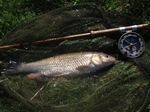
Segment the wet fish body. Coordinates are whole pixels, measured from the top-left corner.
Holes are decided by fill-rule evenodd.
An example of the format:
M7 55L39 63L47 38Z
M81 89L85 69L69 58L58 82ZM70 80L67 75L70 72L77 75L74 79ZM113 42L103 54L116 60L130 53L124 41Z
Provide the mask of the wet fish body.
M64 54L52 57L38 61L29 63L26 63L16 62L12 60L10 60L10 68L5 70L0 73L5 74L12 75L14 74L29 73L28 77L32 79L40 78L45 77L49 78L52 77L57 77L80 76L82 75L91 73L109 66L115 63L115 58L109 55L103 53L95 52L79 52L77 53L72 53Z

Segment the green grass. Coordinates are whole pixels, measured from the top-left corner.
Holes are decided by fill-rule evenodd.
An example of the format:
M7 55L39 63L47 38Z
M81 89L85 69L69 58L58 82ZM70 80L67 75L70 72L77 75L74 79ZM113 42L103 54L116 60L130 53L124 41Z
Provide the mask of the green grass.
M18 25L23 22L28 20L36 16L49 11L57 8L66 6L71 5L76 5L77 3L94 2L94 1L90 0L78 0L68 1L70 0L57 1L53 2L48 0L40 0L35 2L34 0L6 0L0 0L0 10L1 8L0 17L0 38L4 37L13 27ZM140 2L140 0L137 1L133 0L119 0L121 1L113 0L103 0L99 2L95 1L97 5L100 5L106 10L113 13L116 12L124 14L127 14L132 17L141 18L144 24L145 23L149 23L150 21L150 15L149 17L150 9L150 3L146 1Z
M36 14L32 11L30 11L28 7L24 7L23 3L24 4L25 4L25 0L10 0L12 1L6 0L0 0L0 10L1 8L0 17L0 38L4 37L8 32L9 31L14 27L19 24L34 17L35 15Z

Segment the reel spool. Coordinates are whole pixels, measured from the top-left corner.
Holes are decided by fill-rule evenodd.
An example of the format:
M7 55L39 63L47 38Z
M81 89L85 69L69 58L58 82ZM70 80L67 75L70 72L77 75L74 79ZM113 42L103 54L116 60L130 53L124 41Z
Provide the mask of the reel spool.
M120 38L118 42L118 48L122 55L129 58L136 58L140 56L141 56L145 49L145 42L141 35L135 32L127 32L123 34Z

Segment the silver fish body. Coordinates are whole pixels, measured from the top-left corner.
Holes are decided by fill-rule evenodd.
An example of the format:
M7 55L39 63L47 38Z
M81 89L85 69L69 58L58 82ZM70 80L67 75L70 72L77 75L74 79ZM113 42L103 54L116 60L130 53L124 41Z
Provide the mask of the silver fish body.
M79 53L74 53L64 54L52 57L38 61L29 63L19 63L12 61L10 61L11 65L10 69L6 69L2 72L0 73L5 74L10 74L27 73L31 73L27 76L31 79L34 79L44 77L58 77L79 76L84 74L88 74L104 68L115 63L115 58L109 55L103 53L95 52L77 52Z

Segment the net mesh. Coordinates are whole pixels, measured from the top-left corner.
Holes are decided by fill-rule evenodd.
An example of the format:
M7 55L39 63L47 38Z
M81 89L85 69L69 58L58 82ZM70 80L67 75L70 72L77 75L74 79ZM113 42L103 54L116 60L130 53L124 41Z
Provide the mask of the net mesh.
M149 42L147 38L146 49L145 53L140 57L136 59L132 59L125 61L119 59L117 47L113 44L117 42L115 38L119 36L114 34L109 37L103 36L91 39L66 40L58 43L56 42L46 43L38 45L32 45L29 50L25 50L16 48L12 48L7 50L1 50L0 59L1 57L0 66L2 68L6 68L8 64L8 60L7 56L9 53L13 53L18 56L22 60L26 62L34 61L60 54L81 51L98 51L106 53L111 55L118 59L114 67L108 70L101 73L96 73L86 78L66 79L64 78L34 81L29 79L24 75L12 76L2 75L0 81L1 96L0 101L1 100L0 108L3 112L4 109L8 111L15 112L19 110L22 112L32 111L47 112L47 111L52 112L98 112L100 111L105 112L115 112L122 111L126 112L143 111L148 111L148 107L150 99L149 96L149 68L150 64L149 60L150 50L150 46ZM9 32L2 40L1 45L4 45L17 43L28 42L45 39L53 37L57 37L75 34L88 32L92 30L100 30L115 27L123 26L127 25L138 24L140 20L133 18L129 17L125 15L117 14L111 14L102 10L99 6L89 3L91 4L81 4L73 6L66 7L54 10L35 18L16 27ZM148 35L144 35L144 36L148 37Z

